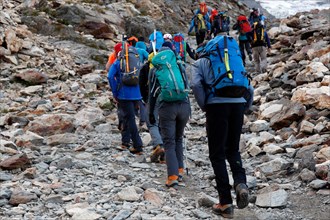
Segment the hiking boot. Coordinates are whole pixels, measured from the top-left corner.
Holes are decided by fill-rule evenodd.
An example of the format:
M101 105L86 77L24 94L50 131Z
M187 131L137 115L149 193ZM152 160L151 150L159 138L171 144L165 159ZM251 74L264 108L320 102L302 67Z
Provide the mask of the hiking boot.
M139 131L143 132L147 132L148 130L148 128L146 124L144 123L140 123L139 126Z
M174 175L170 175L172 176L169 176L167 180L165 185L168 187L174 187L178 185L178 176Z
M164 149L161 145L157 145L153 150L150 157L150 161L154 163L160 162L159 161L159 159L161 155L164 155Z
M143 151L142 147L138 147L136 148L134 147L130 147L129 150L132 154L138 155L142 155L143 153Z
M252 55L250 53L248 56L250 61L252 61Z
M184 169L185 168L179 168L179 172L178 181L181 182L183 181Z
M165 150L162 146L163 151L159 156L159 163L164 164L166 164L165 155Z
M212 210L215 214L220 215L225 218L230 218L231 220L234 216L234 211L233 206L232 204L228 204L222 205L219 203L212 205Z
M241 209L245 208L248 204L249 203L248 196L249 193L248 188L245 183L240 183L235 187L236 197L236 202L239 209Z
M129 143L122 143L120 147L122 150L126 150L130 148L130 147Z

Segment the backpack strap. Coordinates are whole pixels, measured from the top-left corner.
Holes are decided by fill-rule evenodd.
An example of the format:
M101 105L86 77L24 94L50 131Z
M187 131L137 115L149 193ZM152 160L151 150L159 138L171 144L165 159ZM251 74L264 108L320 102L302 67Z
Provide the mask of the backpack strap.
M211 87L215 87L223 78L227 77L232 80L233 80L232 71L230 70L229 61L228 44L228 37L226 36L224 36L224 62L227 73L226 71L227 74L224 74L215 80L215 81L211 86ZM220 50L217 44L216 48L222 62L223 62L221 55ZM213 71L214 73L214 70Z
M232 80L233 79L232 75L232 71L230 69L229 60L228 45L228 37L226 36L224 36L224 51L225 65L228 77L228 78Z

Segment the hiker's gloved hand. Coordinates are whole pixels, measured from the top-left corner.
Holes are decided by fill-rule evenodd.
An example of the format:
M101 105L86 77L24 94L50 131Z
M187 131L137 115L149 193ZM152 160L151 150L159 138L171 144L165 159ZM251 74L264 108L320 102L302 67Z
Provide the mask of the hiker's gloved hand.
M154 114L149 114L149 120L150 124L155 124L156 122L156 120Z

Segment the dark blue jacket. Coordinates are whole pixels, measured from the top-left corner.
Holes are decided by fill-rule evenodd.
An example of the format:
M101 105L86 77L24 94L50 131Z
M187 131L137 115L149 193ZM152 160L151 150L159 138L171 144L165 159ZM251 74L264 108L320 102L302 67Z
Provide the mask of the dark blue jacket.
M250 31L252 32L247 33L248 39L249 39L251 43L251 47L254 48L252 47L264 46L270 48L271 48L270 40L266 31L265 29L264 32L264 42L253 42L254 34L254 30Z

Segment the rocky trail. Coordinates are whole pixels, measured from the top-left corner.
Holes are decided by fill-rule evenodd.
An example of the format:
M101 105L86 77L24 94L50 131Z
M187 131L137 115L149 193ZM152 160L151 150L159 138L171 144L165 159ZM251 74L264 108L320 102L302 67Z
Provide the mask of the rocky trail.
M169 5L169 1L81 1L3 0L0 6L0 219L72 219L76 220L171 219L222 219L212 213L210 208L217 200L214 177L208 154L204 112L200 110L191 93L192 115L186 129L188 174L176 191L165 188L166 165L151 163L149 158L152 148L148 132L140 132L145 145L144 155L136 156L126 151L117 150L121 143L116 111L109 88L104 67L109 51L118 40L123 32L140 34L146 37L155 27L170 33L186 29L192 11L186 5L191 5L191 1L182 1L174 5ZM255 95L252 110L246 115L241 138L241 149L244 166L247 172L250 192L250 205L244 210L235 209L235 219L254 220L325 220L330 219L330 62L329 10L321 11L315 10L308 13L301 13L273 24L268 32L272 42L272 49L269 55L267 73L255 75L252 62L247 61L247 70L252 73ZM231 10L232 19L242 11L248 14L248 9L241 1L224 1L210 5ZM194 46L194 38L189 36L189 43Z

